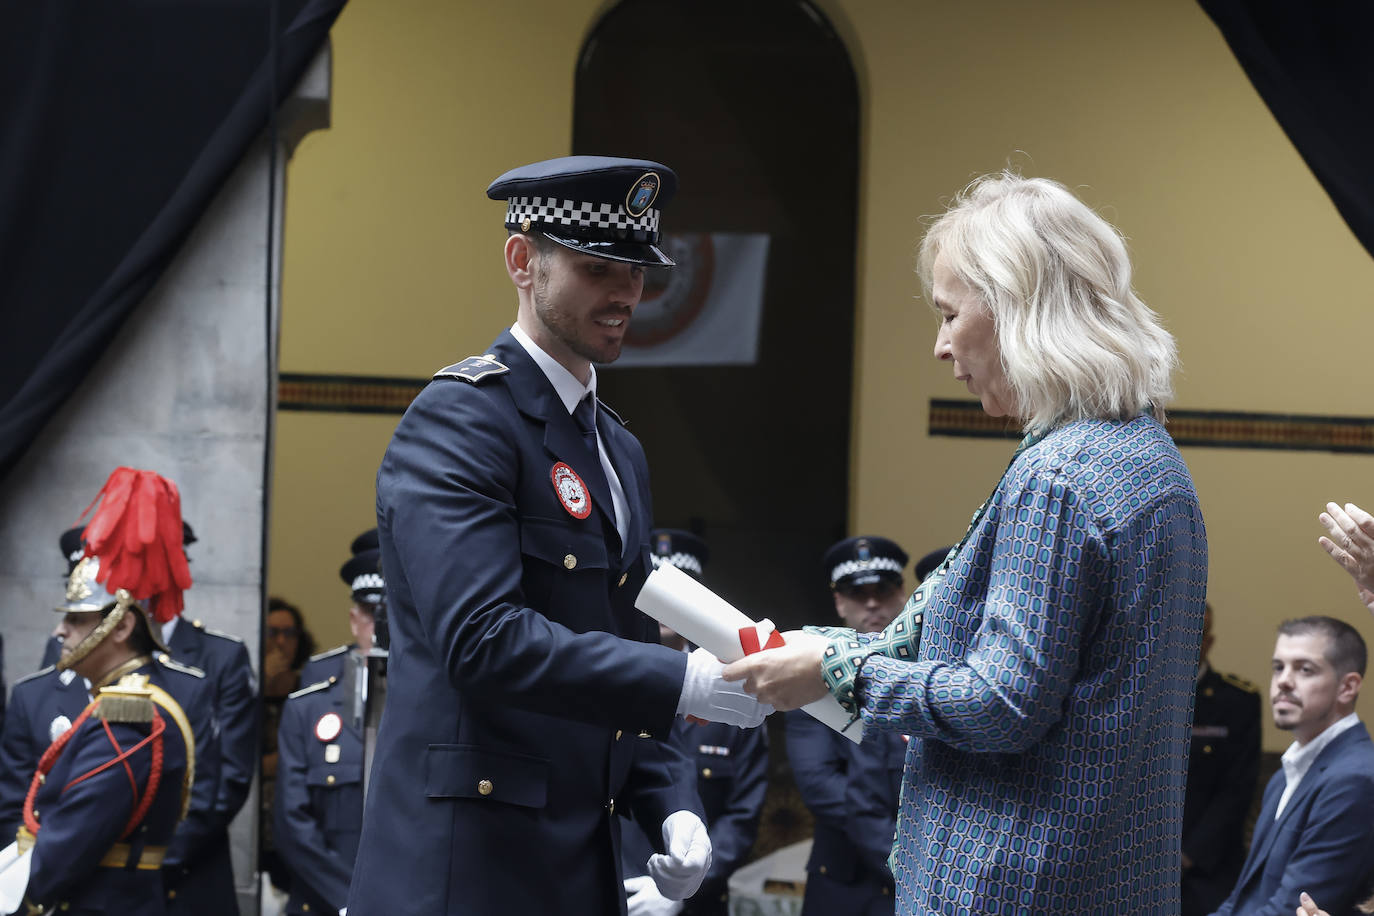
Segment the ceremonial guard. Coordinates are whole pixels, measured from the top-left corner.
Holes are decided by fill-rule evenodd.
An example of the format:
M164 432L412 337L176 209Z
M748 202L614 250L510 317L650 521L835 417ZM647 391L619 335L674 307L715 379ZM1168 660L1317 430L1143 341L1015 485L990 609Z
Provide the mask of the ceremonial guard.
M362 826L364 771L364 703L366 699L367 649L372 647L375 609L384 601L385 584L379 568L379 550L365 548L366 535L353 543L359 548L339 572L353 594L348 617L355 647L340 654L335 674L288 695L278 734L278 763L274 809L274 836L278 854L291 872L290 896L285 912L291 916L342 911L345 906Z
M354 640L348 644L339 646L311 655L301 671L300 684L305 687L340 676L351 652L359 647L357 626L366 626L370 635L376 607L383 599L380 573L376 568L369 570L363 568L356 584L350 579L348 583L353 589L355 610L350 612L350 629L354 634ZM351 553L355 556L369 553L373 555L372 564L375 568L379 546L377 528L372 528L356 537L351 544ZM370 644L363 643L364 652ZM345 564L344 570L348 570L351 565ZM355 615L364 615L355 620Z
M348 910L367 914L391 911L402 888L410 911L434 914L624 913L618 810L628 803L643 824L658 825L651 873L666 897L691 897L709 867L710 845L689 763L665 741L677 713L756 726L767 712L738 685L724 682L719 661L658 646L656 626L633 606L649 570L650 490L644 450L618 417L596 398L594 364L614 361L643 290L645 267L672 263L659 248L659 211L675 191L676 177L665 165L647 161L578 156L517 168L488 187L488 196L507 201L503 258L518 299L517 322L484 352L440 371L412 403L392 438L377 477L377 511L391 640L387 695Z
M186 621L179 615L160 625L161 640L175 661L203 671L209 688L210 715L218 745L219 777L213 809L185 820L164 861L169 916L237 916L238 912L228 833L229 825L247 799L257 765L258 704L255 677L246 647L240 638L208 627L199 619ZM61 534L60 547L69 564L68 575L84 555L83 527L73 527ZM48 643L43 664L54 664L60 656L61 641L55 638ZM190 524L182 521L183 550L198 540Z
M870 731L859 746L798 710L785 714L788 755L799 792L815 820L813 844L807 867L808 876L802 912L806 916L844 913L859 916L889 916L895 911L894 882L887 861L893 842L907 742L898 734ZM829 579L835 609L843 624L862 632L880 632L901 610L905 596L902 574L909 556L897 543L877 535L848 538L828 548L822 562Z
M701 886L693 896L682 902L663 899L645 866L653 852L646 830L631 821L623 831L622 862L625 869L629 916L671 916L677 912L691 916L724 916L728 911L728 879L744 863L754 844L767 788L768 745L766 728L746 729L720 723L697 724L678 718L673 724L669 740L695 765L698 791L702 802L712 846L712 863ZM670 529L656 529L649 534L654 567L670 563L700 581L709 555L706 542L689 532ZM679 634L659 624L662 644L685 651L690 648Z
M57 631L63 645L57 673L75 672L66 686L89 684L93 700L68 724L55 719L50 727L56 738L37 761L24 802L17 847L31 852L25 913L54 908L67 914L164 914L162 866L177 826L198 800L202 812L210 811L218 778L218 754L209 717L189 710L209 710L208 687L202 672L170 660L158 626L181 614L183 590L192 584L180 541L180 504L175 485L151 472L117 468L97 499L102 503L88 527L86 554L71 573ZM195 754L198 743L211 749L203 759Z
M1209 652L1214 640L1212 607L1206 604L1202 645L1194 710L1182 832L1182 916L1206 916L1221 907L1238 881L1246 854L1245 825L1255 794L1261 755L1261 697L1258 688L1242 679L1216 671L1210 665Z

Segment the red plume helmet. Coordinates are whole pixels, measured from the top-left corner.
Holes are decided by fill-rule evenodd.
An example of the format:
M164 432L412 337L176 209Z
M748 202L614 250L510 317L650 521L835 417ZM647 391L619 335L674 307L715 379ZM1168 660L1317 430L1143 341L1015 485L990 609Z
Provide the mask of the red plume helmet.
M192 581L183 546L183 527L178 489L174 483L152 471L121 467L114 470L95 499L82 514L83 518L101 503L85 529L86 555L100 558L97 580L112 594L122 588L143 605L153 620L163 624L180 615L184 607L183 591L191 587Z

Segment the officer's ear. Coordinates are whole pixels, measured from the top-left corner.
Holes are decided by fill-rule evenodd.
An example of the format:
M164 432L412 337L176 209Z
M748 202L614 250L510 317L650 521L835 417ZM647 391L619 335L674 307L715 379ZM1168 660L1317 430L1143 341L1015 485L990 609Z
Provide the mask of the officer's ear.
M539 256L534 240L528 235L516 232L510 235L504 247L505 263L508 274L514 285L519 289L532 289L535 281L536 263Z
M126 612L112 631L109 638L114 642L126 644L130 642L134 629L139 623L139 613L135 610L131 609Z

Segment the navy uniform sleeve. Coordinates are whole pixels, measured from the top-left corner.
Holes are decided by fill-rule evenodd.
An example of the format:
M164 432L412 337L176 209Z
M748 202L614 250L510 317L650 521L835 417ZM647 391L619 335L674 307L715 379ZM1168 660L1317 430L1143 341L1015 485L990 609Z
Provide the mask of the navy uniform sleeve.
M508 397L501 387L436 382L421 392L399 425L377 477L378 521L384 543L390 539L423 631L443 661L451 683L471 697L610 727L647 724L655 733L666 733L674 716L686 666L686 655L664 647L627 640L595 629L578 633L527 606L522 587L522 519L517 507L521 465L529 458L520 452L514 405L498 406L492 399ZM570 518L545 523L564 527Z
M788 755L800 795L815 819L841 832L846 822L845 789L847 780L848 756L837 742L849 740L839 736L801 710L785 713L786 739Z
M290 869L294 879L303 881L337 911L346 906L353 865L330 849L316 814L312 809L308 785L309 741L314 731L308 717L310 705L305 696L285 701L278 733L278 761L273 809L274 840L278 853Z
M192 728L195 744L195 767L189 809L186 817L178 826L165 858L168 867L186 864L205 843L222 829L215 811L220 776L221 756L219 741L215 733L212 712L212 695L207 684L200 682L168 690L181 706Z
M17 701L11 704L0 738L0 848L13 842L22 820L22 806L39 758L45 748L34 747L28 704L23 694L16 694Z
M257 738L259 723L259 709L251 663L246 647L242 643L224 639L230 657L228 663L221 667L216 692L216 713L219 729L220 761L220 776L215 806L216 815L222 828L226 828L246 801L258 763Z

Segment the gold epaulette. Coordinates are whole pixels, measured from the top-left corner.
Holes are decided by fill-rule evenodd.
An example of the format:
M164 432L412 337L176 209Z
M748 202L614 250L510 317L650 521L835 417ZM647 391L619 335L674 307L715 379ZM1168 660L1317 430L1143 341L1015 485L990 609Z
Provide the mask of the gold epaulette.
M122 723L151 723L153 718L153 695L146 675L131 674L123 676L115 685L100 688L98 696L99 702L91 715L109 722Z
M1244 679L1234 675L1222 672L1217 672L1223 681L1246 692L1258 694L1260 691L1256 685Z

